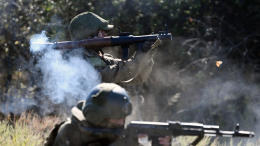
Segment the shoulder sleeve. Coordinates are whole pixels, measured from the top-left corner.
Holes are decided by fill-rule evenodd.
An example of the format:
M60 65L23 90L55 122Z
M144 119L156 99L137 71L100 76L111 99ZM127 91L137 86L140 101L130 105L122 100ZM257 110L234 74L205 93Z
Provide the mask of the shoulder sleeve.
M81 134L79 130L77 129L76 125L71 124L70 122L66 122L59 130L59 131L54 143L54 146L81 146L82 144L81 138Z
M146 81L150 75L151 74L154 63L154 61L152 60L148 63L147 64L147 65L143 67L143 68L138 75L133 78L132 79L128 81L124 81L123 83L130 85L140 84Z

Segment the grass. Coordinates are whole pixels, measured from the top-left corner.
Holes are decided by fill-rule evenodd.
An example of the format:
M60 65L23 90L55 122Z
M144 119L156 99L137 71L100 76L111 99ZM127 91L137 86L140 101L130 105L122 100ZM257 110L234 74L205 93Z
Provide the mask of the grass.
M19 120L11 122L7 120L2 121L0 124L0 145L3 146L42 146L44 143L45 139L48 135L55 124L59 122L59 118L55 117L47 117L41 118L38 116L33 116L30 114L26 115L22 114Z
M242 140L242 138L238 143L234 143L234 142L232 138L227 141L221 143L219 139L221 137L206 137L200 141L197 146L260 146L260 138L258 138L258 141L255 141L256 138L247 138ZM196 137L192 136L179 136L181 137L177 137L175 143L176 146L186 146L190 143L194 141Z
M0 124L0 145L3 146L41 146L43 145L46 138L55 124L60 122L60 118L56 117L44 117L42 118L38 116L29 114L28 115L22 114L19 120L11 122L7 120L3 120ZM228 142L220 142L219 138L211 137L206 137L197 145L200 146L260 146L260 137L257 142L253 141L252 143L253 139L246 139L242 140L238 143L235 144L231 138ZM175 146L186 146L193 141L196 137L192 136L181 136L176 138L177 139L173 141L174 145Z

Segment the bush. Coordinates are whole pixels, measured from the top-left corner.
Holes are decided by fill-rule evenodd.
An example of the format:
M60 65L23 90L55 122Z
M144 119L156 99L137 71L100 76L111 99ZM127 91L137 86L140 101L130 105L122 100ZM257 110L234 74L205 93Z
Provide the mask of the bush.
M27 115L23 114L18 121L9 121L5 120L0 123L0 145L3 146L38 146L43 145L45 139L48 135L55 124L59 122L59 118L55 117L46 117L42 118L38 116Z

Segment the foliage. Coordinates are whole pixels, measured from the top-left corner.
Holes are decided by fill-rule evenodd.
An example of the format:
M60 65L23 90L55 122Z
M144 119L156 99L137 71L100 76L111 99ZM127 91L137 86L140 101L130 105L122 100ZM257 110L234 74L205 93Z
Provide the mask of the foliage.
M254 18L259 17L258 1L254 0L249 2L245 0L235 1L209 0L178 0L174 1L162 0L155 0L151 1L145 0L118 0L109 1L95 0L86 2L77 0L63 1L54 0L42 1L33 1L29 0L25 1L1 1L1 7L0 11L3 16L1 23L0 36L1 36L0 49L2 63L0 72L3 79L0 81L3 86L2 89L3 93L10 95L9 84L17 84L20 89L15 92L22 92L29 93L24 89L33 89L38 80L35 75L37 71L33 67L33 57L29 51L29 38L34 34L39 33L44 29L52 41L57 41L70 40L68 28L71 19L78 14L85 11L92 11L108 20L117 27L120 26L123 31L129 31L136 35L141 34L148 34L163 29L164 24L168 24L170 32L178 36L185 36L193 39L184 43L191 46L187 52L189 54L188 59L195 60L191 55L201 54L205 53L195 48L205 44L209 45L215 43L215 48L209 48L215 51L206 51L209 57L211 55L229 56L236 59L238 64L248 69L248 64L258 71L258 64L259 52L257 52L258 41L258 28L259 20ZM115 28L111 34L117 35L118 30ZM23 82L27 84L19 84ZM183 63L190 63L188 61Z
M253 140L248 140L244 139L237 142L236 141L235 143L233 138L229 139L228 137L228 140L224 142L221 142L220 138L214 138L214 141L212 137L205 137L202 141L198 143L198 146L243 146L258 146L259 144L259 138L258 141L254 142L251 141ZM176 146L186 146L194 140L195 140L196 137L192 136L179 136L181 137L177 137L176 140L173 141L173 145Z
M30 130L27 125L23 125L23 126L20 125L15 128L17 129L14 129L11 127L10 126L6 127L6 123L1 123L1 140L0 144L4 146L13 145L25 146L29 145L31 146L40 145L41 142L42 144L42 140L40 140L40 134L34 134L33 130Z
M50 132L50 131L53 127L53 124L55 124L60 120L57 118L53 117L49 117L41 118L37 116L34 116L30 114L26 115L25 116L25 112L20 118L19 120L15 121L2 121L0 124L0 134L1 132L0 141L0 145L3 146L8 146L12 145L19 146L38 146L43 145L44 141L46 137Z
M145 101L140 107L142 118L148 120L157 120L164 121L169 120L192 121L202 122L206 124L217 124L224 128L233 128L238 121L245 130L254 129L260 118L258 110L259 104L259 51L259 12L259 1L255 0L174 0L114 0L110 1L102 0L81 1L77 0L48 0L44 1L34 0L1 0L0 5L1 20L0 28L0 97L3 102L9 102L9 108L1 106L2 110L20 106L11 104L17 102L23 104L29 99L45 99L39 92L41 88L41 72L34 67L38 58L30 53L29 40L31 36L45 30L51 41L63 41L70 40L68 25L73 17L82 12L91 11L110 21L116 27L110 35L117 35L119 25L122 31L128 31L135 35L148 34L164 29L164 25L167 24L170 32L174 35L172 43L161 45L155 58L155 64L151 76L147 82L141 85L128 89L134 95L136 88L142 88L138 94L145 96ZM214 63L219 60L224 62L219 68Z

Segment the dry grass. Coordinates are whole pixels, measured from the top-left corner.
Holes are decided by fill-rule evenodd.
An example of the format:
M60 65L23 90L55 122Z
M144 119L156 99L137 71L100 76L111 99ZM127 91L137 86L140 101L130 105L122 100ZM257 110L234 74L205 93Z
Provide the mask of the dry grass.
M10 145L17 146L40 146L44 144L44 141L46 137L55 124L59 122L61 120L57 117L44 117L42 118L36 115L29 114L25 114L23 113L19 119L20 120L12 121L5 120L0 123L0 134L1 132L0 139L0 145L3 146L12 146Z
M257 139L259 140L257 141L254 140L258 138L256 138L241 139L238 143L234 143L232 137L229 141L221 143L219 140L219 137L206 137L200 141L197 146L260 146L260 138ZM173 146L186 146L194 140L195 140L196 137L192 136L181 136L176 138L176 144ZM213 139L215 140L212 140Z

